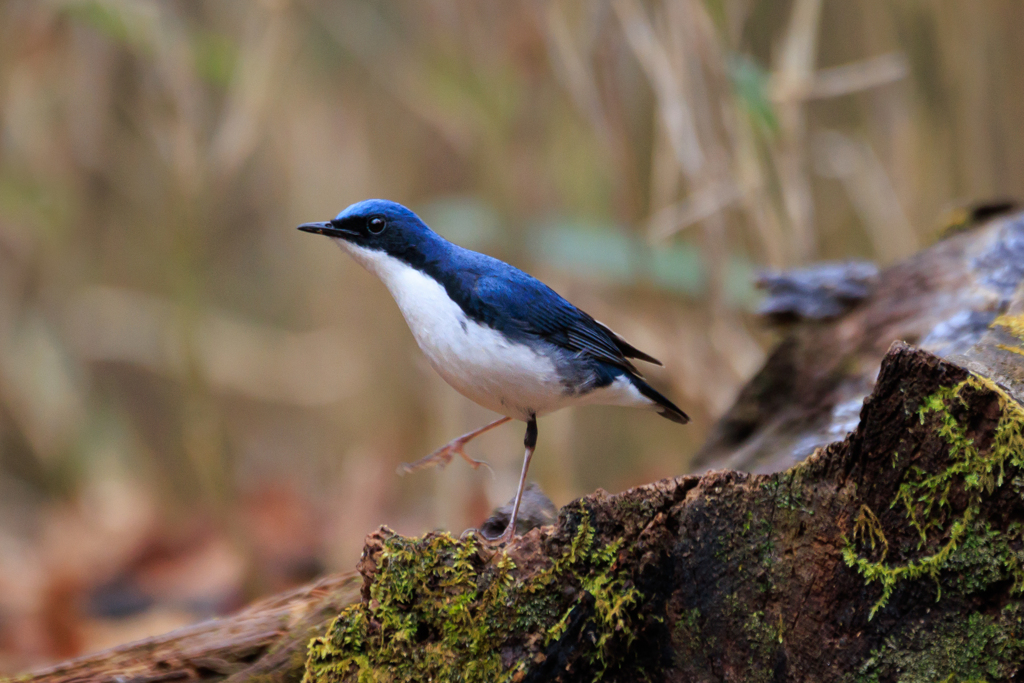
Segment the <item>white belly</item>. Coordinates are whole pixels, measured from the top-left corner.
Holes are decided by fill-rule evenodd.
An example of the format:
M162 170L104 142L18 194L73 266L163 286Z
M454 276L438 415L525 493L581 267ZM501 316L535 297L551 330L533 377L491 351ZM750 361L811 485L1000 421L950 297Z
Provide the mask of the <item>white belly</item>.
M470 320L439 283L417 270L381 252L369 250L338 240L344 249L369 270L379 276L394 297L418 344L432 366L453 388L485 408L521 420L527 420L533 415L542 415L572 404L585 402L566 393L553 361L526 345L510 342L496 330Z
M512 343L497 331L468 319L437 282L410 267L403 277L405 286L392 292L420 348L434 369L456 390L486 408L519 419L529 419L530 415L547 413L556 408L564 392L554 362L525 345Z

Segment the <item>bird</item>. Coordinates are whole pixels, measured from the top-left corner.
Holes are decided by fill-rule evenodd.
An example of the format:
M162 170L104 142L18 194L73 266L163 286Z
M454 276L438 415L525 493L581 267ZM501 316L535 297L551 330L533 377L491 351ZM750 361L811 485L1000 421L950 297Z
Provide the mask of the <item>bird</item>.
M469 457L463 449L472 439L513 419L526 422L525 453L518 488L507 527L499 537L487 540L501 545L512 541L530 463L538 441L537 418L570 406L598 404L652 409L673 422L687 424L689 416L646 382L631 360L662 365L529 274L499 259L452 244L429 228L414 212L397 202L369 198L351 205L329 221L299 224L298 230L331 238L360 265L380 279L394 298L417 344L434 370L459 393L502 417L457 438L427 456L405 466L406 472L448 463L457 453L475 468L485 463Z

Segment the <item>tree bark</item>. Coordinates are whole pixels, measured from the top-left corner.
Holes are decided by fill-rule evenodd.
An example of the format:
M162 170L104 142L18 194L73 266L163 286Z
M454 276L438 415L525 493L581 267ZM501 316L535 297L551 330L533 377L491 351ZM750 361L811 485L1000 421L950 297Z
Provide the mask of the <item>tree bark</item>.
M533 530L505 552L440 535L409 541L383 530L371 537L360 570L364 576L363 597L311 646L307 670L315 681L395 680L566 681L882 680L1011 679L1024 661L1024 609L1018 593L1024 582L1024 411L999 388L927 353L897 343L890 352L855 433L782 474L754 475L724 471L663 481L614 496L599 492L563 508L557 527Z
M881 272L867 297L845 314L826 320L812 319L781 327L786 336L717 424L695 459L698 467L738 469L761 473L776 472L788 468L855 427L862 400L871 393L882 358L894 340L905 341L997 381L1020 401L1024 401L1024 360L1007 328L992 323L1002 315L1024 314L1024 216L1019 214L1000 218L948 238ZM806 295L828 296L832 288ZM791 278L800 286L799 272Z
M140 641L60 664L16 679L41 683L82 683L94 681L108 681L120 683L150 683L180 681L278 681L301 679L308 641L325 630L329 622L343 609L359 597L359 574L350 572L325 577L297 590L263 600L230 617L208 621L164 635Z

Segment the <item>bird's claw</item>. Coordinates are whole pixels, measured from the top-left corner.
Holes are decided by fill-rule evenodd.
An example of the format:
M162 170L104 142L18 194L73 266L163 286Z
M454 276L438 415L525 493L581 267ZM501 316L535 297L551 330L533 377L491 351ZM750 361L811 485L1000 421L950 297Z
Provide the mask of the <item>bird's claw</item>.
M495 547L502 547L508 545L515 537L514 533L509 535L507 531L498 536L494 537L490 537L481 531L477 535L481 540L483 545Z
M515 537L514 529L509 528L502 535L491 541L492 544L499 545L506 545L512 542Z
M486 461L473 459L469 456L459 447L457 451L459 455L461 455L474 470L482 466L486 468L492 477L495 478L495 474L493 468Z
M435 466L443 468L450 463L455 454L460 455L474 470L482 466L486 467L493 477L495 476L492 468L486 461L474 459L467 455L463 449L463 444L457 441L444 446L427 456L411 463L404 463L398 467L398 473L402 475L426 468Z

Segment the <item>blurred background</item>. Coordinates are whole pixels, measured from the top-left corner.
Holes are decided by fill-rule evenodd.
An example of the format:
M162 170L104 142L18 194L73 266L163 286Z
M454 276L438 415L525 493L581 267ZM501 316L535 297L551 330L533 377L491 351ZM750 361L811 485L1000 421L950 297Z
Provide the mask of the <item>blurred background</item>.
M355 200L380 196L405 203L453 241L504 259L536 275L666 365L649 376L695 419L683 429L650 413L596 407L544 417L532 474L558 506L599 487L613 491L688 472L691 454L771 347L774 334L755 318L754 271L850 257L891 263L934 241L951 210L978 199L1024 195L1023 4L1012 2L777 0L405 0L117 1L0 0L0 674L176 628L328 572L353 568L365 535L383 523L405 534L475 526L513 494L521 460L523 425L504 426L469 447L495 470L471 470L458 458L447 469L397 477L396 467L493 418L449 388L429 369L384 287L326 240L295 231L300 222L328 219Z

